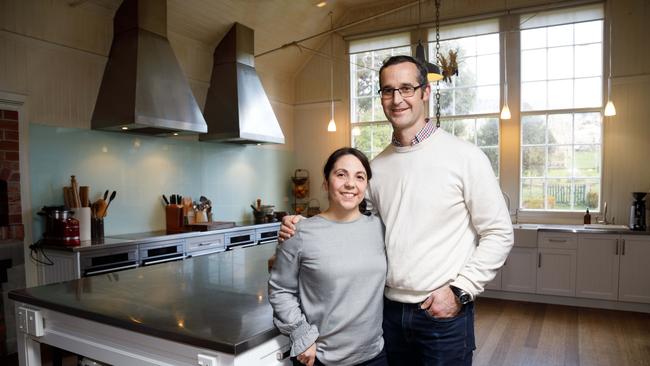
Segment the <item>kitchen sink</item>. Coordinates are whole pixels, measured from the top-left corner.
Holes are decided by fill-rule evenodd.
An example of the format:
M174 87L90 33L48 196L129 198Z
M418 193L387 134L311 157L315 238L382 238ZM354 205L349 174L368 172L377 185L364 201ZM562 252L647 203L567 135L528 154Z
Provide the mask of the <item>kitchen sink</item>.
M540 226L541 225L535 224L513 224L513 229L530 230L537 230Z

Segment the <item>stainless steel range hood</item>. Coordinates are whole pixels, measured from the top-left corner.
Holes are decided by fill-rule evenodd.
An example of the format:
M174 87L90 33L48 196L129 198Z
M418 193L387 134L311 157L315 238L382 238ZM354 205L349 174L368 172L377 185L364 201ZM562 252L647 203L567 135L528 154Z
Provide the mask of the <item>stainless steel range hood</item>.
M214 54L214 61L210 85L204 109L204 116L208 124L208 133L199 135L201 141L228 142L245 144L252 143L284 143L285 139L282 131L254 67L254 30L236 22L216 48Z
M120 131L151 135L194 134L207 132L207 126L182 70L166 37L167 27L167 14L166 1L153 0L124 0L114 17L114 37L92 118L92 129Z

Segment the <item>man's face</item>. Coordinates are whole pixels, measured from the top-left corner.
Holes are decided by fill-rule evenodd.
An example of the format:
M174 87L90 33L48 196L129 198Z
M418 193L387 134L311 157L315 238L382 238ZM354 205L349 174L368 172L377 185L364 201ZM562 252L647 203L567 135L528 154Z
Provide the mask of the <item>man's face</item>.
M427 85L417 89L412 97L404 97L397 91L394 92L392 98L381 98L382 106L386 116L395 131L404 130L424 122L425 114L425 102L428 101L430 89L427 83ZM416 87L419 85L418 78L418 68L412 63L408 62L404 62L384 68L380 76L381 84L380 88L398 88L406 86Z

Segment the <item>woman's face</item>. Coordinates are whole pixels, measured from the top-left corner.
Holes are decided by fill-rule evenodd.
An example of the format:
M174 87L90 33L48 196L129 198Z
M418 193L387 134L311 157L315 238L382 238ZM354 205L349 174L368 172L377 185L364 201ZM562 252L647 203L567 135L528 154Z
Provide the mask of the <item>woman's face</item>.
M366 171L360 160L353 155L348 154L341 157L336 161L329 175L328 180L323 184L328 193L330 207L336 207L341 208L346 211L351 210L358 210L358 206L364 197L368 182L367 179Z

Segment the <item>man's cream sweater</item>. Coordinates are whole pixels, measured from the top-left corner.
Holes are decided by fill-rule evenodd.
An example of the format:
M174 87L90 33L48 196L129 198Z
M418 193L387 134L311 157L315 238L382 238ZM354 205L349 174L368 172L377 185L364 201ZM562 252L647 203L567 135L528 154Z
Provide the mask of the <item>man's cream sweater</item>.
M373 178L370 182L369 197L373 210L377 211L385 224L385 239L388 267L385 295L392 300L407 303L421 302L434 290L448 284L461 288L474 296L480 294L504 262L513 244L513 230L505 202L489 161L483 152L475 146L438 129L433 135L416 145L403 147L389 146L372 161Z

